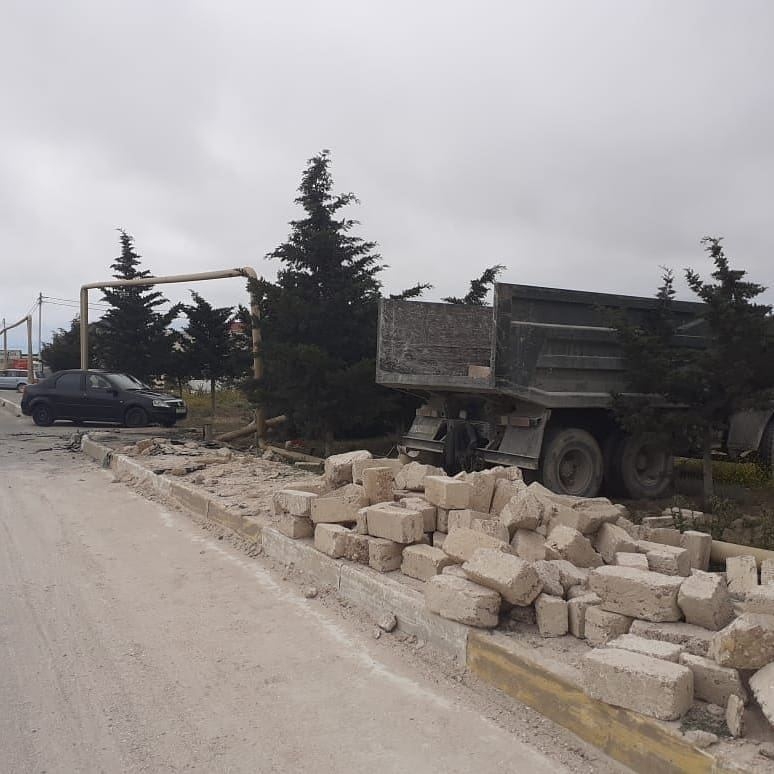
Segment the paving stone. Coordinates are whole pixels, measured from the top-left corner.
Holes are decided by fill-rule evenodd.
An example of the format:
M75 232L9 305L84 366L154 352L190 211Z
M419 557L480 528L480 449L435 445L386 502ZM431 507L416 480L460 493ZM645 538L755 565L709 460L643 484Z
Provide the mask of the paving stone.
M309 517L311 513L311 502L317 498L317 494L296 490L286 489L276 492L273 496L273 509L275 514L279 515L283 513L288 513L294 516L302 516Z
M711 535L701 532L689 530L683 533L681 539L681 547L688 551L691 568L706 571L709 565L712 541Z
M436 575L440 574L444 567L453 562L441 549L426 545L411 545L404 548L401 569L403 574L422 581L426 581Z
M679 663L683 649L681 646L666 642L644 638L628 633L615 638L608 643L608 647L622 649L675 663Z
M584 690L589 696L612 705L634 710L642 714L662 720L676 720L683 716L691 707L693 700L693 678L690 670L681 665L618 649L602 649L593 651L583 658L581 671Z
M402 553L405 546L396 542L382 538L368 536L369 558L368 563L371 568L380 572L391 572L399 569L402 562Z
M333 558L340 558L346 555L347 537L350 531L344 527L338 524L321 523L316 525L314 535L314 545L317 550Z
M497 591L505 601L511 604L524 606L532 603L541 591L542 585L538 574L531 564L511 554L495 549L480 548L473 553L472 557L464 562L462 568L469 579L483 586ZM457 533L451 533L452 537Z
M403 508L398 505L382 505L380 506L369 506L367 513L367 526L370 535L387 539L398 543L409 544L422 541L424 537L424 523L422 515L417 512Z
M369 468L376 467L391 468L395 475L403 467L403 463L399 459L391 458L362 458L353 461L352 465L353 477L353 483L360 484L364 484L363 472Z
M696 698L721 706L726 706L729 696L735 694L746 703L747 699L747 694L743 686L739 673L736 669L721 666L712 660L704 657L683 653L679 662L690 668L694 675L694 694Z
M568 603L560 598L541 593L534 601L534 607L536 615L536 620L540 634L544 637L556 637L563 636L568 633Z
M754 556L748 556L729 557L726 561L726 574L729 591L732 595L738 595L742 597L749 591L756 588L758 585L757 565Z
M774 615L774 585L768 586L759 586L747 592L742 603L742 608L745 612L769 615Z
M632 624L632 618L617 613L606 611L597 605L587 607L585 618L585 636L588 642L595 646L604 645L629 631Z
M473 531L477 531L508 543L510 536L507 528L496 519L488 518L483 519L479 518L474 518L471 522L470 527Z
M569 630L572 635L581 639L585 638L585 631L586 615L588 608L598 605L601 601L597 594L591 593L586 593L568 601L568 620Z
M595 550L601 555L603 560L609 564L615 564L616 553L636 553L637 547L636 543L623 528L611 523L602 523L593 539L592 544Z
M657 622L668 621L679 621L682 617L682 612L677 603L677 595L683 579L652 572L646 572L635 568L614 566L596 568L589 574L589 588L600 596L602 609L636 618Z
M541 581L543 593L563 598L565 591L561 581L561 573L559 567L548 561L544 560L532 561L532 566L537 573Z
M362 459L371 459L373 455L369 452L364 450L359 450L331 456L326 459L324 465L324 477L334 486L339 486L353 482L353 474L352 467L355 460Z
M389 467L369 467L363 471L362 477L363 481L363 486L368 503L372 505L378 503L389 501L393 499L394 479L395 472L393 468Z
M422 516L424 525L423 530L426 533L436 531L437 523L437 508L424 499L414 496L400 498L399 502L402 507L419 512Z
M559 557L568 561L578 567L598 567L603 564L603 560L593 548L590 541L577 530L566 526L557 526L552 529L546 540L547 548L554 551Z
M619 566L634 567L645 571L649 570L649 566L646 554L626 552L616 552L614 559L613 564Z
M678 604L684 615L686 622L714 630L720 630L730 623L734 616L732 602L725 579L719 574L698 571L693 575L684 580L678 594Z
M470 560L477 549L486 548L495 549L504 553L511 553L509 544L479 532L459 527L449 534L444 543L443 550L458 563Z
M641 620L635 620L632 624L630 632L641 637L673 643L683 646L686 652L696 655L707 656L711 642L715 632L695 625L681 622L663 622L659 623Z
M515 554L528 561L534 561L548 559L556 555L553 551L549 552L545 544L545 537L534 531L528 530L518 529L511 540L510 544Z
M277 526L278 530L283 534L293 539L308 538L314 536L314 524L307 516L296 516L289 513L281 513Z
M433 576L425 585L425 600L430 611L448 619L472 626L483 628L493 628L497 626L501 599L497 592L474 583L448 574Z
M473 486L465 481L441 476L427 476L425 480L425 497L432 504L441 508L450 509L464 509L469 507Z
M758 669L774 661L774 616L749 613L745 613L714 635L708 655L720 665L741 669Z
M761 710L771 726L774 726L774 663L770 663L759 670L751 677L749 682L751 690Z
M727 702L725 715L727 727L731 735L738 738L744 736L745 725L744 722L744 703L737 695L730 695Z

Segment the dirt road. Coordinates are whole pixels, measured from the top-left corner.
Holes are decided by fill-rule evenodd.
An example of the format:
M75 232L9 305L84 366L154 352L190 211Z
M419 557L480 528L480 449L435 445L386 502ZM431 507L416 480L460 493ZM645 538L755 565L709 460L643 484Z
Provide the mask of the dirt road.
M347 620L271 570L198 527L186 516L144 499L77 454L60 448L71 427L42 431L0 413L0 772L360 772L567 772L555 756L546 757L464 703L451 684L430 680L395 648L372 638L372 629Z

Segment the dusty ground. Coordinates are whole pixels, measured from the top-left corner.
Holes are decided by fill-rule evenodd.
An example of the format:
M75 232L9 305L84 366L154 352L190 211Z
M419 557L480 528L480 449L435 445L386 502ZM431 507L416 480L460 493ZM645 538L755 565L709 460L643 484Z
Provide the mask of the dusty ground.
M309 589L259 557L251 558L231 546L225 533L139 495L65 446L71 427L41 430L0 413L0 588L0 649L4 666L0 673L0 770L12 772L171 771L262 772L366 770L428 772L613 772L621 769L535 713L495 693L412 640L386 633L375 639L375 626L330 596L305 597ZM260 469L280 477L286 466L259 462ZM236 486L244 473L235 462L230 486Z

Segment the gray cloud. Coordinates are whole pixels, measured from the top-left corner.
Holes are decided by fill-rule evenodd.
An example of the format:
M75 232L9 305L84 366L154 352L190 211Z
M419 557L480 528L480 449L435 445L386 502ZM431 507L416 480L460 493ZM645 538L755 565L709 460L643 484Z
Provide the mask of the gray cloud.
M250 264L271 277L277 268L262 257L285 237L301 170L307 158L323 147L332 148L337 188L358 193L362 236L378 241L386 264L385 289L392 292L421 280L435 283L432 298L463 292L469 279L491 263L506 263L508 281L651 295L658 282L660 265L709 269L697 241L706 233L725 235L731 256L763 284L771 283L770 232L774 170L771 34L774 10L769 2L512 2L248 2L73 0L68 2L7 0L0 29L0 238L3 273L0 313L10 319L23 315L38 292L74 299L81 283L107 276L117 245L115 226L131 230L148 268L160 274ZM196 288L218 304L243 300L240 282L226 281ZM51 306L45 328L67 324L72 310ZM185 288L167 288L170 299L182 298Z

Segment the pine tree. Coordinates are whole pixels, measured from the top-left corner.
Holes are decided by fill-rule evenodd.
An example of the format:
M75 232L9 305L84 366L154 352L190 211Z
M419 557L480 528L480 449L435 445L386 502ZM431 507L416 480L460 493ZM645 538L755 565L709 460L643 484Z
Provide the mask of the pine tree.
M144 381L148 381L165 373L172 346L172 337L168 329L180 310L180 305L174 305L165 313L156 311L168 302L160 292L152 290L152 286L133 286L103 289L104 299L113 307L100 319L98 356L105 368L129 373ZM135 252L133 237L123 230L119 230L121 247L121 254L111 265L116 279L137 279L151 276L149 271L139 269L141 257Z
M76 316L71 322L69 329L60 328L53 333L51 342L43 345L41 355L42 362L54 372L67 369L80 369L80 318ZM96 356L96 338L95 331L98 324L92 323L89 327L89 345L90 355L89 362L95 362Z
M468 293L463 298L455 297L448 297L441 299L448 303L462 305L484 306L489 289L493 286L498 276L506 267L499 264L486 269L480 277L471 281Z
M686 269L685 275L689 286L702 303L701 327L694 326L690 331L703 337L703 346L688 346L684 336L688 331L681 327L674 313L673 273L665 270L655 309L642 324L635 326L619 318L614 325L618 331L626 364L628 389L643 396L630 399L615 395L614 404L625 429L670 434L678 448L691 441L702 450L705 507L710 508L714 492L711 458L714 441L724 430L732 413L743 409L760 407L772 399L774 392L774 352L770 341L771 307L754 301L766 288L745 280L746 271L731 269L720 238L706 237L701 241L714 264L711 282L704 282L694 270Z
M214 417L216 404L216 389L218 380L233 374L232 342L230 337L229 326L233 316L233 308L229 307L215 308L199 295L192 291L193 305L185 305L184 310L188 319L181 340L190 375L207 378L210 382L211 408Z
M275 284L264 280L249 284L260 303L265 377L258 390L248 382L247 391L254 399L267 405L271 413L289 414L296 432L307 437L324 437L327 448L335 435L382 431L387 422L394 420L395 402L393 393L375 385L376 328L381 285L378 275L384 268L374 243L351 234L358 222L345 216L341 211L358 201L353 193L334 194L329 152L325 150L308 161L295 202L303 208L304 217L291 221L289 238L267 256L282 263Z

